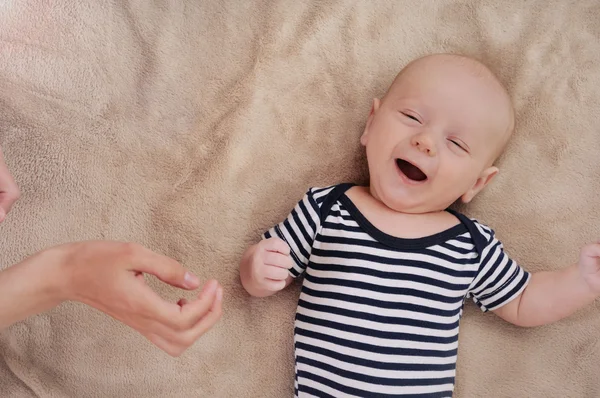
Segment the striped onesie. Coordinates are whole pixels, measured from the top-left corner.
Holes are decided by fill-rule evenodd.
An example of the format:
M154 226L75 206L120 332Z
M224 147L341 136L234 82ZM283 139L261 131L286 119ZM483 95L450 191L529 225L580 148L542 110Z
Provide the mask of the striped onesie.
M519 295L528 283L530 275L508 257L491 229L459 213L451 212L461 221L457 226L431 236L415 239L396 238L377 229L361 213L344 192L353 185L343 184L331 187L310 189L285 220L266 232L262 238L276 236L286 241L290 247L295 266L289 271L293 277L304 276L296 314L294 335L295 351L295 397L451 397L454 387L458 342L459 323L465 298L472 298L483 311L496 309Z

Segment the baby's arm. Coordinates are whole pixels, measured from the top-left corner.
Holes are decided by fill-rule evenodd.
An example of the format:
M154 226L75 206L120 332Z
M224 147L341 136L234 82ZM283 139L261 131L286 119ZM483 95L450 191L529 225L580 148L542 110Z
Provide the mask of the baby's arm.
M241 260L240 267L240 273L241 283L249 294L256 297L266 297L272 295L288 286L293 279L288 270L293 267L293 261L290 255L290 249L287 243L283 240L276 237L272 237L249 247L245 252Z
M600 294L600 244L595 243L587 246L582 249L578 263L563 269L551 272L541 272L532 274L529 284L519 296L505 305L492 311L499 316L509 322L519 326L528 327L538 326L554 322L571 315L578 310L594 301Z
M328 188L313 188L308 190L286 218L263 234L263 240L245 251L240 264L240 276L242 284L250 295L260 297L270 296L288 286L293 279L304 272L309 262L310 253L317 229L320 224L320 206L317 201L321 202L329 190Z

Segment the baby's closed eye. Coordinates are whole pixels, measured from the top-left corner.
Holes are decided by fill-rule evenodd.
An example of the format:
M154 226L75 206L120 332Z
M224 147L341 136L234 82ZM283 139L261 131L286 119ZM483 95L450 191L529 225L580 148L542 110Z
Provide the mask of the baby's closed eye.
M404 116L409 119L411 119L415 121L420 124L422 124L422 123L419 117L412 114L412 113L401 111L400 113Z

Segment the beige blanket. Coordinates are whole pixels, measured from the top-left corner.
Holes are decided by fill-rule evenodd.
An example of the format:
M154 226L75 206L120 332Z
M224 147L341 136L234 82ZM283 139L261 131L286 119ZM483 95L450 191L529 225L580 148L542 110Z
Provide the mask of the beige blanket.
M179 260L203 278L217 277L225 287L225 312L222 321L179 359L169 358L136 333L97 311L72 302L18 324L0 333L0 397L288 397L293 391L292 332L298 285L270 299L251 299L238 282L238 261L245 247L258 239L261 232L285 216L308 187L347 181L365 182L365 162L358 140L373 97L381 95L399 69L412 58L431 52L448 51L474 55L489 63L508 85L518 111L518 131L500 164L502 171L497 181L468 209L468 214L494 227L509 253L530 271L551 270L575 262L581 245L600 238L600 124L600 3L596 1L498 1L236 1L5 1L0 4L0 144L24 195L5 224L0 225L0 267L5 267L40 249L63 242L88 239L133 240ZM600 307L596 304L555 325L533 329L515 328L469 304L462 324L456 397L600 397ZM175 300L178 292L159 286L162 295Z

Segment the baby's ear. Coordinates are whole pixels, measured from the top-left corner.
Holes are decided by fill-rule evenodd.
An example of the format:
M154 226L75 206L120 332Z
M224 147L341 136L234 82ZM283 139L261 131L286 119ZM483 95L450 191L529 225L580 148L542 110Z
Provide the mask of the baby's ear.
M366 147L367 141L368 143L369 129L371 124L374 117L375 112L379 109L380 104L380 100L378 98L374 98L373 101L372 107L367 121L365 127L364 131L360 139L361 144Z
M480 175L473 186L464 194L460 197L463 203L468 203L484 188L489 184L498 173L499 169L494 166L492 166L485 169Z

